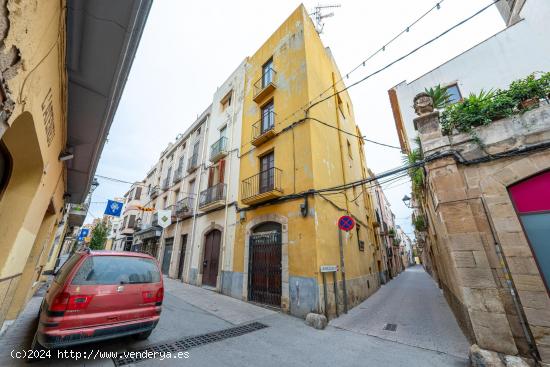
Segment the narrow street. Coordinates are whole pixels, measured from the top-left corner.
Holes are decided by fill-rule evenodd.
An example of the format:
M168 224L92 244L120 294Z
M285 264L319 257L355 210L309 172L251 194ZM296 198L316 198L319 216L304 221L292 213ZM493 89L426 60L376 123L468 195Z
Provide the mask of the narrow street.
M369 299L338 319L332 321L326 329L321 331L308 327L301 319L253 305L207 290L181 283L171 279L165 279L166 292L161 320L149 340L138 342L129 337L75 347L73 351L82 352L93 350L124 352L160 345L195 336L199 336L216 331L232 330L237 325L259 322L268 327L230 337L224 337L217 341L210 341L189 349L189 359L144 360L136 364L140 366L167 365L214 366L218 365L233 366L251 365L272 366L288 365L297 366L325 365L364 366L368 357L368 366L466 366L468 343L461 333L439 290L420 266L409 269L381 289ZM0 340L0 366L22 366L26 362L10 358L11 351L28 347L36 320L35 316L42 298L38 296L33 298L17 321ZM40 366L114 366L113 360L79 360L54 358L34 364ZM386 323L397 324L396 332L382 330Z
M442 353L462 358L467 356L470 345L460 329L442 293L437 287L433 280L420 265L409 268L404 272L384 286L375 294L353 309L349 313L334 320L330 324L334 327L399 343ZM385 330L387 323L396 325L395 331Z

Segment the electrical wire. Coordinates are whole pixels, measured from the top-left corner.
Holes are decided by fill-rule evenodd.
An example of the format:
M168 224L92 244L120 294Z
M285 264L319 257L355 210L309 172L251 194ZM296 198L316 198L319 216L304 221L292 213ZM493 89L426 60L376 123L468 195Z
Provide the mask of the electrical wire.
M502 0L495 0L468 17L462 20L446 30L407 53L394 60L388 64L381 68L369 74L361 79L338 91L310 105L305 111L306 113L313 107L343 92L348 90L353 87L367 80L385 70L389 68L395 64L401 61L414 54L425 47L429 45L448 33L469 21L478 15L482 13L497 3Z

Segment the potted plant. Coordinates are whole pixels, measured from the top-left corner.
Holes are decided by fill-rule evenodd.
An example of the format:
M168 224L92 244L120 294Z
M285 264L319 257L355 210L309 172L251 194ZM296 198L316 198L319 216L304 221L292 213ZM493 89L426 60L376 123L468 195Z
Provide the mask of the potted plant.
M518 108L524 110L538 107L540 98L544 98L547 93L545 90L544 85L546 79L536 79L534 73L525 78L514 81L510 84L508 92L511 98L518 104Z
M439 84L433 88L425 89L425 93L429 95L432 99L433 103L433 107L437 109L442 109L446 107L449 103L451 97L449 93L446 88L442 88Z

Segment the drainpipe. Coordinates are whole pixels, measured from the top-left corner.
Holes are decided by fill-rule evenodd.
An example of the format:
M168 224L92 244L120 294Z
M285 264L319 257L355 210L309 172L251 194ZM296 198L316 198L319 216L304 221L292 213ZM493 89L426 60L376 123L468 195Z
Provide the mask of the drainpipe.
M204 128L204 138L202 143L203 145L202 157L201 158L198 176L198 181L196 185L195 192L197 192L192 194L196 197L195 198L193 213L193 221L191 235L191 249L187 277L188 283L189 281L190 273L192 265L193 255L195 246L194 246L196 227L197 215L199 204L199 194L201 185L203 169L205 158L206 140L209 130L209 124L210 116L208 116L205 123ZM200 271L199 267L197 270Z
M227 226L228 224L228 198L230 191L231 187L232 159L233 148L232 147L233 141L233 137L235 125L235 118L236 112L235 110L236 102L232 104L231 113L231 126L230 135L228 141L228 150L227 181L226 196L225 200L224 219L224 234L222 238L221 268L220 285L220 293L223 293L223 275L225 259L228 230Z

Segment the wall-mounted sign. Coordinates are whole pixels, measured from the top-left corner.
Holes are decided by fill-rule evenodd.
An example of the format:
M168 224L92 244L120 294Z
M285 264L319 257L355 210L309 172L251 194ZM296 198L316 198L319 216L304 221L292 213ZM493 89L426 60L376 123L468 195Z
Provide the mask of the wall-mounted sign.
M320 271L321 273L332 272L337 272L338 270L338 265L321 265L320 267Z

